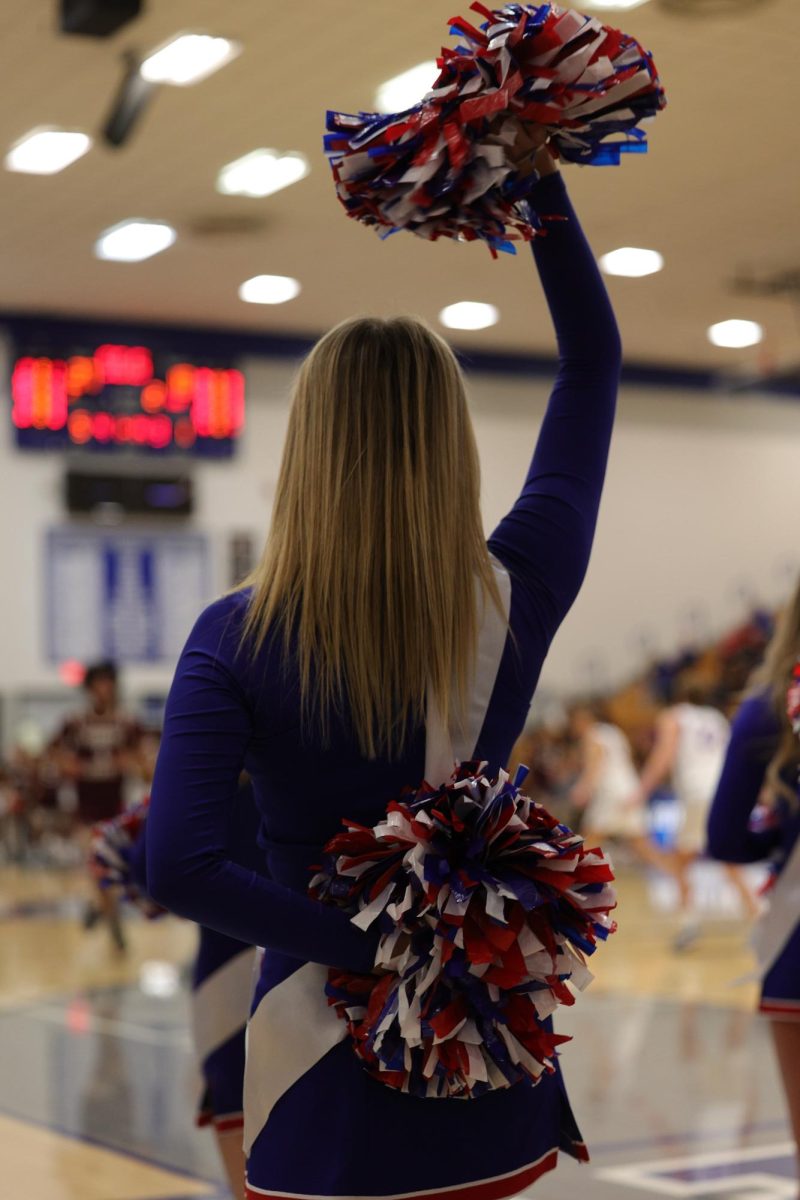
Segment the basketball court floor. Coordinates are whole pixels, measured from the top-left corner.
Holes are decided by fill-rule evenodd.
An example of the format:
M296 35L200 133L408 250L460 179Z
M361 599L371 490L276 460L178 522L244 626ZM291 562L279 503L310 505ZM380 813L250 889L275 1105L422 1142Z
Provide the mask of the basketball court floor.
M192 1125L197 1088L187 1027L186 970L194 948L194 928L174 918L150 923L131 916L127 926L129 949L124 957L112 949L103 928L85 932L78 922L83 884L80 872L28 870L0 867L0 1153L4 1162L2 1200L223 1200L225 1195L211 1134ZM662 893L630 870L620 878L620 931L595 960L596 983L559 1021L559 1030L575 1035L561 1057L574 1109L593 1157L584 1167L566 1160L531 1191L540 1200L637 1200L644 1196L691 1197L695 1200L767 1200L796 1197L790 1141L766 1025L753 1014L756 992L753 982L732 983L750 970L745 927L733 912L711 910L699 942L679 956L669 949L676 922ZM711 867L697 884L710 897L721 884Z

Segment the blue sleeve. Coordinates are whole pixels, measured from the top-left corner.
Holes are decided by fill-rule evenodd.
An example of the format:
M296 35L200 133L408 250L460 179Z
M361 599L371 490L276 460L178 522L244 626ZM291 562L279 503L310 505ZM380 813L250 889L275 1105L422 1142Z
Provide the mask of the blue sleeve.
M776 830L749 830L749 819L760 795L768 765L777 747L780 726L766 693L745 698L732 723L730 742L708 819L708 854L724 862L743 863L756 861L767 858L780 841L780 832Z
M621 361L621 344L615 319L597 264L570 202L559 174L541 179L533 199L538 211L567 219L546 222L547 235L533 240L533 253L555 327L560 365L526 479L517 501L489 538L489 550L509 569L517 593L523 588L527 621L531 624L537 644L529 649L540 664L555 633L579 591L588 564L602 490L614 416Z
M361 971L372 970L379 935L358 930L344 913L280 885L232 860L228 846L231 806L236 803L239 776L253 732L250 704L232 668L236 650L236 636L230 634L236 597L227 597L208 608L200 617L181 656L167 702L164 729L153 782L147 828L147 878L150 895L169 910L245 943L265 946L302 960Z

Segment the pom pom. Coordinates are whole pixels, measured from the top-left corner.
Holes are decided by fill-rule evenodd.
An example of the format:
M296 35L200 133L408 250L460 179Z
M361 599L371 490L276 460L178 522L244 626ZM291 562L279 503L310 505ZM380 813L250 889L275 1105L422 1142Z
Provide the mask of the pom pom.
M377 228L383 237L404 228L431 241L443 237L485 241L495 257L498 250L514 253L514 240L529 240L539 232L547 215L534 212L526 202L537 179L535 171L522 172L507 155L522 122L534 122L548 129L553 149L566 161L592 165L618 164L622 153L646 152L646 137L638 125L667 104L651 55L634 39L590 17L546 3L535 5L508 4L496 11L474 2L471 7L485 19L478 29L463 18L453 18L450 32L465 39L453 49L443 48L437 63L441 71L432 89L419 104L397 115L328 113L325 151L329 156L339 198L350 217Z
M145 893L134 876L132 868L132 857L137 843L144 834L148 805L147 800L111 819L97 823L92 827L89 848L89 870L101 889L117 888L126 899L133 903L151 920L167 912Z
M609 915L616 903L610 865L599 850L587 850L581 838L518 790L528 770L522 767L512 783L504 771L492 782L482 774L485 764L464 763L442 789L423 788L389 804L385 819L372 829L345 821L346 830L327 844L325 863L310 885L312 895L346 910L363 930L377 921L381 934L376 962L381 974L363 975L331 970L327 987L328 1000L346 1022L356 1051L373 1077L416 1096L470 1098L525 1080L533 1084L553 1069L556 1046L570 1039L553 1034L543 1023L559 1005L575 1002L569 984L582 990L592 978L584 959L616 928Z
M799 658L794 667L791 681L787 691L787 716L795 734L800 736L800 660Z

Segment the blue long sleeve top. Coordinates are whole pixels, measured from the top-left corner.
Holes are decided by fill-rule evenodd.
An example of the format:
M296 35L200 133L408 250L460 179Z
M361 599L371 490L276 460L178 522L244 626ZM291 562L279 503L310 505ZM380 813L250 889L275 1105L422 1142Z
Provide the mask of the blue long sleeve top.
M785 859L800 831L800 815L779 802L776 824L766 829L751 829L750 819L763 787L768 766L777 749L780 732L779 722L769 694L765 691L748 696L742 703L732 722L730 741L708 820L708 852L713 858L732 863L746 863L766 859L777 852ZM797 780L791 779L786 781L793 787Z
M367 972L373 965L378 934L358 930L341 911L308 898L309 866L318 861L321 847L340 829L342 817L374 825L399 789L422 780L425 755L425 728L414 731L400 760L364 759L345 715L332 714L329 745L312 744L302 735L299 690L295 673L284 668L281 636L268 636L257 656L239 653L239 636L248 596L239 592L221 599L202 612L182 653L166 707L164 731L154 779L147 831L148 883L152 896L171 910L243 941L266 946L291 958ZM536 209L568 219L549 223L547 236L533 242L533 253L556 330L560 365L528 473L517 501L489 538L489 550L507 567L512 580L509 636L476 753L496 767L505 763L520 732L551 640L578 592L587 567L604 477L620 369L620 342L614 317L599 271L558 174L537 183ZM226 852L226 816L242 767L250 774L259 808L267 878L232 861Z

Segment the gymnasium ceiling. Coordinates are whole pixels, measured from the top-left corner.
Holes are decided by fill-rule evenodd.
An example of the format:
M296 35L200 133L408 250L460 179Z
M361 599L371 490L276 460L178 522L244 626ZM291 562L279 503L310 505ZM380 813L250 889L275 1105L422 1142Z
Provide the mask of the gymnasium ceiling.
M463 299L490 301L501 310L500 324L484 331L451 335L455 343L487 350L550 353L553 341L528 258L491 260L484 247L424 242L402 234L382 244L371 232L347 220L336 202L320 145L325 108L370 109L377 84L437 52L449 17L468 8L468 1L322 0L290 4L267 0L149 0L143 16L106 41L58 35L55 28L55 0L6 0L0 7L0 151L39 123L97 132L120 80L125 50L148 51L181 30L201 30L237 38L245 48L239 59L193 88L163 88L126 146L115 151L98 140L90 154L50 178L2 172L0 192L0 309L129 319L274 332L317 333L352 312L414 311L434 321L442 306ZM628 12L603 15L652 48L667 90L670 106L650 128L651 154L626 160L620 169L566 169L571 190L597 254L625 245L656 248L665 256L665 270L644 279L609 280L629 360L770 373L800 361L798 297L743 294L732 289L736 275L768 277L800 267L800 146L798 142L800 4L793 0L654 0ZM220 166L259 146L305 152L313 166L306 180L263 200L218 196L213 185ZM179 230L174 247L142 264L121 264L95 260L92 246L101 230L131 215L166 220ZM283 306L249 306L238 299L238 284L259 272L295 276L304 290ZM707 325L729 317L753 318L765 327L766 340L756 349L733 351L712 347L705 338Z

